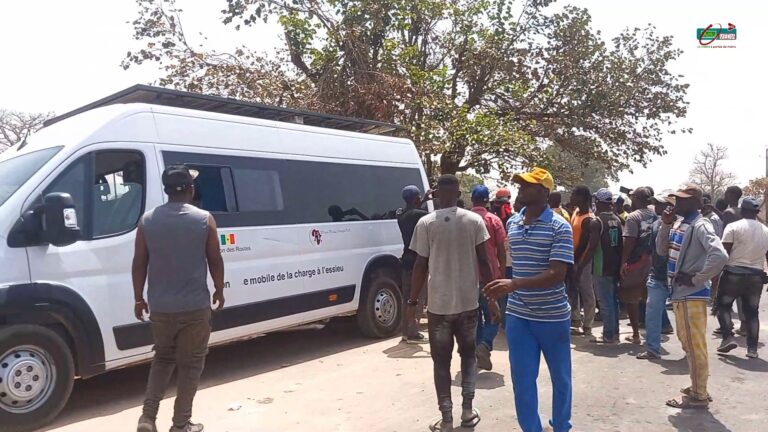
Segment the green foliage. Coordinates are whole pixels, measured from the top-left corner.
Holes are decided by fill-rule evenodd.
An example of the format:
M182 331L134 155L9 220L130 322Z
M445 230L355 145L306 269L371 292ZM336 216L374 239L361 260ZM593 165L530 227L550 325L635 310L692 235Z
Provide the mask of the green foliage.
M135 39L147 42L144 48L127 54L123 67L150 61L159 63L167 75L159 83L183 89L402 124L419 149L430 177L472 169L480 175L498 170L505 179L512 172L548 162L545 149L552 148L581 160L593 160L612 174L629 168L632 162L646 165L652 156L665 154L660 140L665 132L691 132L673 129L675 120L686 115L686 85L667 68L682 52L673 48L671 36L658 36L653 26L625 30L606 45L586 10L569 6L554 15L545 13L550 0L227 0L222 22L240 31L274 19L283 29L283 45L270 57L244 46L230 54L203 50L190 46L182 29L180 14L173 0L138 0L139 17L134 23Z

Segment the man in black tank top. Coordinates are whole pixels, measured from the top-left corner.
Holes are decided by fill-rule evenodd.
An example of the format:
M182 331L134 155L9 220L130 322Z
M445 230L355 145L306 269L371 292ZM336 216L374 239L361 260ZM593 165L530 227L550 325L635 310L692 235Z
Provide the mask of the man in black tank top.
M622 233L622 220L613 212L612 194L608 189L602 188L595 193L595 199L597 214L597 219L601 225L600 242L593 259L593 272L595 279L595 287L600 307L600 311L603 322L603 332L602 337L593 339L594 343L609 343L614 344L619 342L619 313L617 292L623 242Z

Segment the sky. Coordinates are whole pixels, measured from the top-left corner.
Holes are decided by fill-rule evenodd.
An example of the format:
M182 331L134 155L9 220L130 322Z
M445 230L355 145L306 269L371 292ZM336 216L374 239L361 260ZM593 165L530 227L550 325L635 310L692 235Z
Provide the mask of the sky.
M671 70L690 84L687 100L691 103L686 118L679 120L677 127L693 128L693 134L666 135L662 143L669 154L649 160L647 167L633 166L633 172L623 172L613 188L649 185L658 190L675 188L685 181L695 154L709 142L725 146L730 150L725 168L735 173L740 184L745 185L751 179L766 175L766 151L768 140L762 128L767 116L768 86L765 82L768 50L760 31L768 19L768 2L747 1L735 2L700 0L575 0L557 2L551 10L570 4L589 9L594 25L608 40L625 28L655 26L659 34L673 35L676 46L684 51L683 56L671 65ZM138 9L134 0L0 1L0 58L4 67L0 73L0 108L24 111L51 111L63 113L138 83L151 83L163 75L154 64L124 70L119 66L127 51L141 47L141 43L133 40L131 21L137 17ZM226 4L226 0L179 0L186 32L191 35L203 31L209 40L197 39L208 47L227 50L244 43L268 52L279 43L277 29L265 25L239 32L220 23L220 11ZM738 34L734 49L699 49L695 29L718 23L736 25Z

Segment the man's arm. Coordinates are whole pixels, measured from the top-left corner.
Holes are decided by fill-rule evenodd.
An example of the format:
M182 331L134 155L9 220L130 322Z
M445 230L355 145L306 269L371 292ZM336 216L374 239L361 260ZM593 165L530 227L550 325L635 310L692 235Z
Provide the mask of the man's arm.
M577 264L577 274L583 271L592 259L599 243L600 237L601 223L596 217L589 220L588 224L589 241Z
M148 313L148 307L144 299L143 293L147 275L149 255L144 234L143 225L138 226L135 242L134 255L132 263L132 277L135 305L135 315L138 320L145 321L144 313Z
M514 291L522 287L529 289L549 289L565 280L567 269L569 264L563 261L551 260L549 268L535 276L526 278L504 279L495 280L487 285L484 289L485 295L493 299L497 299L506 294Z
M208 235L206 247L206 254L209 270L214 283L215 290L212 299L212 303L217 303L217 311L223 308L225 301L223 292L224 288L224 264L219 245L216 222L210 214L208 217Z
M496 257L499 264L499 270L501 275L504 275L507 265L506 259L507 257L506 250L506 246L505 244L507 240L503 237L496 245Z
M428 268L428 258L418 255L412 272L411 287L411 295L409 300L412 302L416 302L419 298L422 288L426 285Z
M487 254L485 246L485 242L479 244L475 247L480 274L480 282L484 284L490 282L493 278L491 271L490 263Z
M718 237L709 223L705 223L698 226L695 231L697 238L705 248L707 254L705 264L701 271L694 275L691 280L694 287L702 286L720 273L728 260L728 255L719 237Z

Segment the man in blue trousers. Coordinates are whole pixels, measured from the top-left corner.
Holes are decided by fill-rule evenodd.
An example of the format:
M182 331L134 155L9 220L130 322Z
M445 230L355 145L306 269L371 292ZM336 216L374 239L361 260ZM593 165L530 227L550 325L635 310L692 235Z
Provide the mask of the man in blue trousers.
M570 309L564 282L569 265L573 265L573 235L570 225L547 205L548 196L554 185L553 179L549 172L536 167L532 172L515 175L512 180L520 186L518 195L524 207L520 213L512 217L508 224L508 239L510 244L513 274L511 279L497 280L488 284L484 290L488 297L495 299L509 293L506 315L506 333L508 341L517 417L523 432L541 432L542 428L538 410L537 380L541 355L543 353L552 379L553 395L553 410L550 424L556 432L565 432L571 430L572 382L570 336Z

